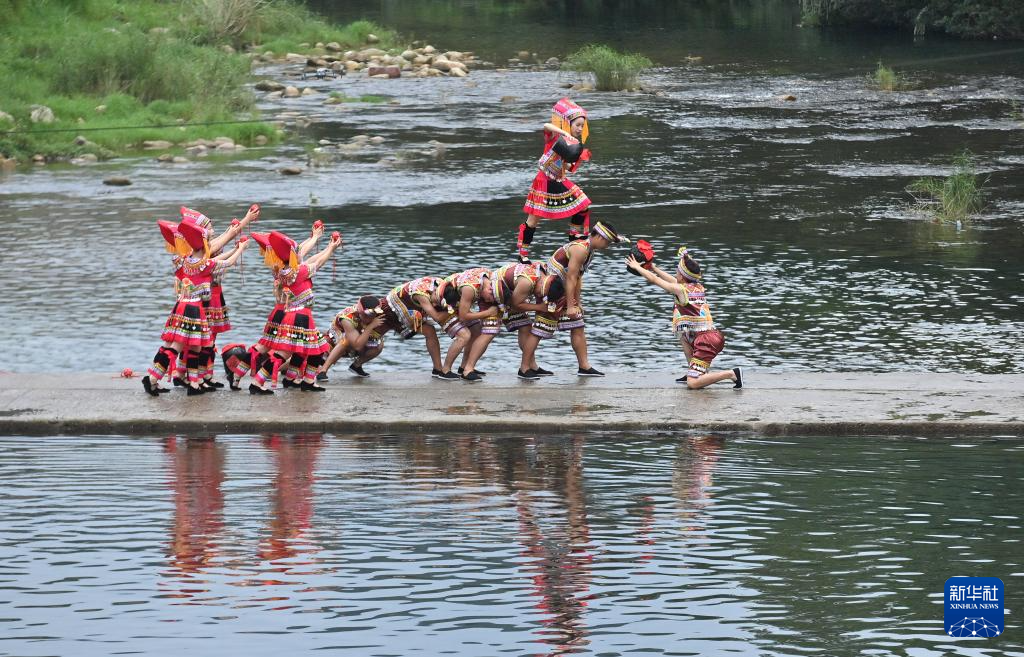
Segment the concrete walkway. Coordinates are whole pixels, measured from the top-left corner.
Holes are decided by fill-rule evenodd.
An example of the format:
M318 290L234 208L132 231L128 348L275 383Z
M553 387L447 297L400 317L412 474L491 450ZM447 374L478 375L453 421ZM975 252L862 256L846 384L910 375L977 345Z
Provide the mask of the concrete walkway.
M890 434L934 436L993 435L1024 437L1024 375L884 374L829 374L745 372L744 389L734 390L728 382L699 391L688 391L667 373L638 374L610 372L606 378L582 378L565 374L528 383L506 374L491 374L484 383L441 382L422 372L375 372L369 379L357 379L342 368L333 374L325 394L290 390L263 397L226 390L190 398L180 389L156 398L145 395L139 378L125 379L103 374L47 375L0 374L0 434L83 434L248 433L316 431L369 433L474 432L568 432L576 430L668 430L749 431L769 435L867 435Z

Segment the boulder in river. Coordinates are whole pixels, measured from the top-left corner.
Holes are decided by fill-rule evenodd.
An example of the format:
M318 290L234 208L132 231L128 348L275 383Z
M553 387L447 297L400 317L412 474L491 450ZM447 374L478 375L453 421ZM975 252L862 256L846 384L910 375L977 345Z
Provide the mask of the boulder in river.
M388 66L372 66L368 68L368 75L371 77L383 76L389 78L399 78L401 75L401 69L397 66L390 65Z
M132 181L126 177L110 177L102 181L104 185L113 186L127 186L132 185Z
M282 83L274 80L264 79L266 80L261 80L255 84L255 89L261 91L282 91L287 87Z
M295 98L300 96L301 92L296 87L288 85L283 92L284 97L291 98Z
M294 166L288 166L282 168L279 170L282 175L292 176L296 175L300 175L303 171L302 167Z

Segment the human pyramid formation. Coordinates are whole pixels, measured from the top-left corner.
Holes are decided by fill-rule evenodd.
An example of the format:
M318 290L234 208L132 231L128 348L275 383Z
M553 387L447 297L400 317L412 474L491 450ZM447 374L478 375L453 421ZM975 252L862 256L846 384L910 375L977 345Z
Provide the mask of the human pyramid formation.
M405 340L422 333L433 365L432 376L442 381L480 382L486 375L476 367L493 339L503 330L516 333L522 356L517 376L528 381L554 374L538 365L535 352L541 340L567 330L578 362L578 376L605 376L589 364L580 283L595 254L617 243L630 243L609 222L597 221L590 226L590 199L565 176L590 158L586 110L564 97L554 105L550 122L544 125L545 148L524 207L527 217L517 230L518 261L493 269L476 267L444 277L426 276L396 286L385 295L363 295L354 304L337 313L326 333L318 329L312 314L314 303L313 278L343 242L340 233L333 232L326 247L310 256L325 231L322 221L314 223L309 237L300 243L277 231L243 233L261 212L257 204L218 237L206 215L182 206L180 222L157 221L174 265L177 301L165 325L161 345L141 383L153 397L171 390L160 385L168 377L192 396L219 389L223 384L213 380L217 336L231 328L221 283L224 272L238 262L252 241L256 243L273 274L275 301L259 340L251 346L235 343L222 346L221 355L230 388L237 391L244 376L250 376L249 394L271 396L278 385L306 391L324 391L317 381L327 379L327 371L342 357L353 358L348 370L358 377L370 376L362 367L383 351L385 334L392 330ZM687 372L677 380L695 390L727 379L742 387L741 368L710 372L710 363L724 347L724 338L714 325L703 286L700 266L685 247L679 248L676 272L672 275L654 265L651 244L639 239L626 259L627 269L674 296L673 328L688 362ZM542 263L530 262L529 249L540 219L570 219L569 240ZM437 328L452 339L443 361ZM460 354L463 358L457 372L451 371Z

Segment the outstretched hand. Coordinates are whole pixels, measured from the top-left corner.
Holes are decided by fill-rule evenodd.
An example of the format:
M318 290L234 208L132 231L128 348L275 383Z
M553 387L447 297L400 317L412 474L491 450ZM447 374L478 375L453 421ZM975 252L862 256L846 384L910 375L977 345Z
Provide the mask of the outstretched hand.
M255 221L259 217L260 211L260 206L257 204L253 204L249 209L244 219L248 222Z
M625 259L626 266L630 269L637 271L641 269L641 265L639 261L630 253Z

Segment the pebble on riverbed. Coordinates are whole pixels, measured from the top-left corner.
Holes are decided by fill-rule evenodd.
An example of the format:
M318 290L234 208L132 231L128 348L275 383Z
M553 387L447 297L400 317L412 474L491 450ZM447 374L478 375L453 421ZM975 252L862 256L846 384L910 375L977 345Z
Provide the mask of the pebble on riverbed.
M283 175L292 176L296 175L300 175L303 171L302 167L292 166L284 167L278 171Z

